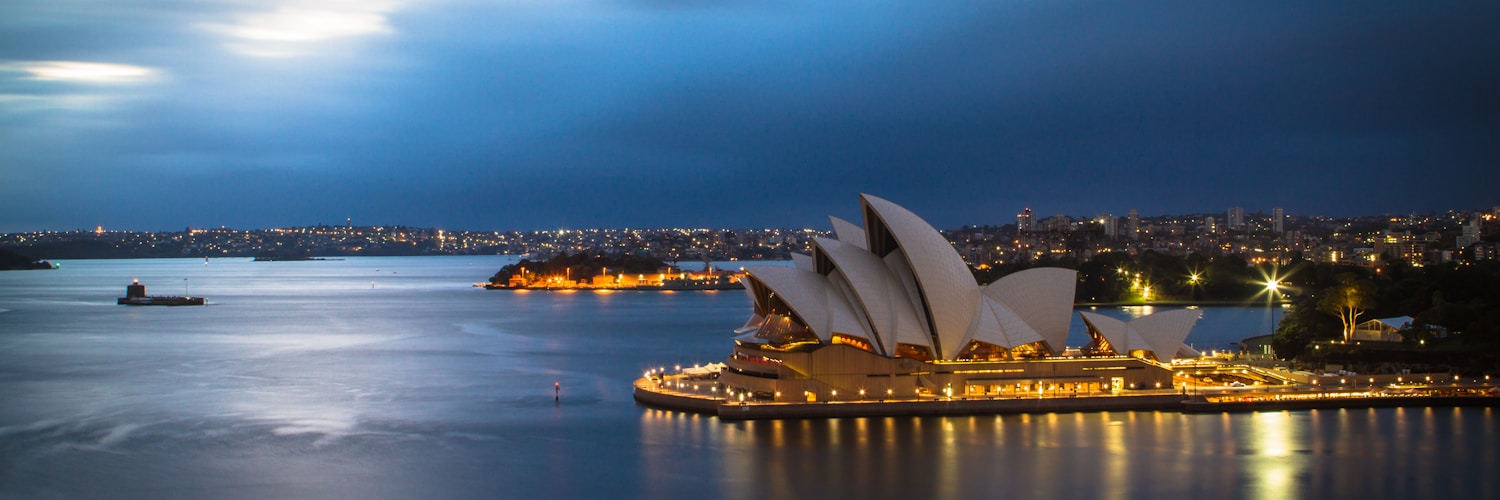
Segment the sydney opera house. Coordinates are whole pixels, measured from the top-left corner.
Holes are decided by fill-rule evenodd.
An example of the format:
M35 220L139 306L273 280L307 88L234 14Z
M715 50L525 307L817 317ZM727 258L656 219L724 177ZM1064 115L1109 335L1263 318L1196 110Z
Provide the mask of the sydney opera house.
M811 255L796 255L793 267L746 267L746 291L753 299L753 315L736 333L734 350L717 379L724 389L749 401L828 401L948 397L1081 396L1172 388L1171 359L1193 352L1182 343L1199 316L1198 310L1173 310L1124 321L1093 313L1080 313L1089 335L1088 344L1072 350L1065 347L1073 309L1076 271L1058 268L1039 268L1018 272L981 287L965 262L938 231L907 209L875 196L861 195L863 226L832 217L835 239L816 239Z

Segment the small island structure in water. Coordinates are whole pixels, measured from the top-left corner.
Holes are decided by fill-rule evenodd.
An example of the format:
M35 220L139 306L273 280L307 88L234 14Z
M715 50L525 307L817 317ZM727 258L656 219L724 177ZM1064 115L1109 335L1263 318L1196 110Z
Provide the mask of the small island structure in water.
M127 292L125 297L118 298L117 305L139 305L148 306L152 305L163 306L198 306L205 305L205 298L201 297L177 296L150 296L146 294L146 287L135 279L132 284L127 286Z
M626 255L617 257L561 254L544 261L534 261L527 259L505 266L485 283L475 285L494 290L596 290L679 291L744 289L741 279L745 273L718 269L706 262L703 271L686 271L655 258Z
M722 364L649 369L634 384L634 399L648 406L716 415L721 419L802 418L1120 410L1207 411L1426 404L1493 405L1500 397L1487 376L1448 373L1438 377L1387 376L1331 377L1282 370L1232 365L1193 350L1183 342L1202 313L1197 309L1169 310L1124 321L1088 312L1081 313L1090 341L1085 347L1065 347L1074 302L1077 271L1059 268L1031 268L980 286L951 244L934 228L908 210L884 199L862 194L863 227L831 217L835 238L815 238L811 255L793 255L794 267L747 266L743 280L754 307L746 323L734 331L732 352Z

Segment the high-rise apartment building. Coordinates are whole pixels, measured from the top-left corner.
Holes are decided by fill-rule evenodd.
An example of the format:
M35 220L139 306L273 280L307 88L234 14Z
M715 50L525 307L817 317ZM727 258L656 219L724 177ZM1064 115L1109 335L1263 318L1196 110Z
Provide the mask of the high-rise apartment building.
M1228 209L1227 218L1227 224L1229 229L1242 229L1245 227L1244 214L1244 209L1241 207L1232 207Z
M1480 241L1482 237L1482 233L1483 213L1475 212L1469 223L1462 226L1462 234L1456 238L1456 247L1463 249Z
M1103 226L1103 231L1105 236L1110 239L1117 239L1118 235L1117 218L1111 214L1101 214L1096 220L1099 224Z
M1017 215L1017 231L1020 233L1028 233L1034 231L1034 216L1032 210L1029 208L1025 208L1023 213Z
M1272 211L1272 227L1275 234L1280 235L1284 233L1284 210L1280 207L1274 207Z
M1136 240L1140 239L1139 218L1138 213L1136 209L1133 209L1128 212L1127 219L1127 230L1130 238Z

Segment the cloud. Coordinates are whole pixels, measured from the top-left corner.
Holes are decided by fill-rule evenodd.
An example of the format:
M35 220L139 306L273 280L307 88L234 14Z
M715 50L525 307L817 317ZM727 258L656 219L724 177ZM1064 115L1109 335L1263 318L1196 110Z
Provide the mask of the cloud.
M312 54L319 43L370 35L394 33L387 18L398 6L397 2L328 0L297 0L279 3L269 10L237 14L235 23L202 23L201 27L221 34L230 39L223 46L242 55L260 57L290 57Z
M53 81L95 83L135 83L153 80L160 75L160 71L150 67L110 63L71 61L23 61L0 64L0 71L10 70L28 73L31 79L43 81Z
M732 225L823 224L821 215L845 210L854 192L871 192L911 207L941 226L991 222L1026 205L1047 214L1156 213L1222 209L1225 203L1341 214L1492 204L1500 137L1500 47L1492 33L1500 8L1476 3L1332 5L1278 2L1248 6L1134 0L1105 6L1094 2L979 2L934 9L923 3L652 0L445 0L441 2L292 0L154 0L103 5L82 0L21 0L1 18L0 105L0 226L180 228L184 223L253 227L327 217L467 228L513 228L691 224ZM50 179L90 179L88 186L59 190ZM1412 169L1442 169L1448 176L1410 176ZM1401 195L1369 197L1399 184ZM127 201L140 210L113 210Z
M39 123L31 112L45 112L49 110L93 110L106 109L109 104L123 98L139 95L146 86L167 80L165 70L151 67L113 63L56 60L58 61L0 61L0 104L6 105L13 113L0 114L0 124L30 116L30 123Z

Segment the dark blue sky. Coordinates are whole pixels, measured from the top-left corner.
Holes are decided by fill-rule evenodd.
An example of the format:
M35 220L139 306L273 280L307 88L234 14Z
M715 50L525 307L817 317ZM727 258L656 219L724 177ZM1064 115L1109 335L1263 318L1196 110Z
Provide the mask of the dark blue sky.
M826 227L826 214L857 220L857 192L870 192L904 205L941 227L1008 222L1025 206L1045 215L1220 212L1231 206L1322 215L1401 213L1500 206L1500 2L1313 2L987 1L976 2L586 1L154 1L8 0L0 5L0 231L89 228L153 230L226 225L247 228L354 222L468 229L533 229L599 227Z

